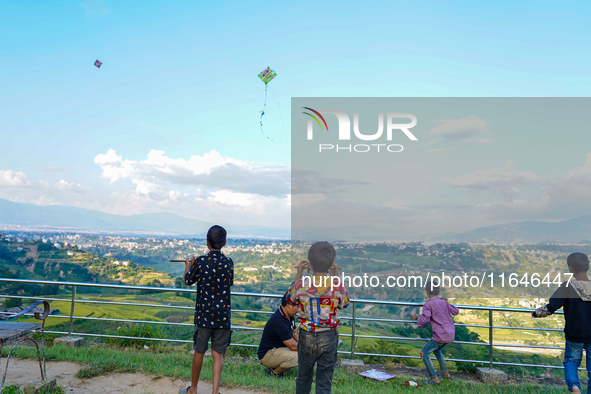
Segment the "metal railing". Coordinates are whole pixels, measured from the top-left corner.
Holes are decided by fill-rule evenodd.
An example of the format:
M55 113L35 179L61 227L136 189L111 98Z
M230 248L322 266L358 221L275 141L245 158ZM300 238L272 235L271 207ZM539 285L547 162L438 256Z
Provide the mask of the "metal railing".
M51 315L50 318L69 319L69 328L67 332L46 330L45 333L104 338L132 339L164 342L193 343L193 341L173 338L154 338L92 333L74 332L74 320L81 320L151 324L160 325L193 327L194 324L163 321L128 319L117 319L75 315L75 304L101 304L135 306L184 310L194 310L193 306L169 305L132 302L89 300L91 299L76 299L77 288L96 288L141 291L186 293L195 294L195 289L140 286L97 283L88 283L0 278L0 282L45 285L63 286L73 288L71 298L62 298L40 297L0 294L0 298L16 298L52 301L71 302L70 315ZM488 325L456 323L456 326L483 328L488 328L488 342L455 341L455 343L466 345L483 346L488 347L488 360L478 360L446 358L447 361L486 364L492 369L494 365L516 366L521 367L561 368L564 366L504 362L494 361L494 348L512 348L552 349L563 350L563 347L520 344L494 343L494 330L516 330L562 332L560 329L529 327L495 326L493 312L510 312L531 314L534 309L462 305L456 305L459 309L488 311ZM356 329L359 324L365 322L396 323L416 323L412 320L358 317L357 304L363 304L389 306L411 306L420 307L424 303L416 302L392 301L360 299L350 299L350 316L346 315L341 316L341 320L351 321L351 334L340 333L340 336L350 338L351 342L350 351L339 351L340 354L347 354L352 360L357 356L374 356L405 359L422 359L418 356L360 352L355 351L357 339L381 339L397 341L428 341L428 338L418 338L394 336L357 334ZM276 294L241 292L231 292L231 296L281 299L282 295ZM231 309L233 313L273 314L273 311ZM262 331L262 328L232 325L232 330L255 331ZM231 346L252 347L258 347L258 345L231 342ZM555 313L562 314L562 310Z

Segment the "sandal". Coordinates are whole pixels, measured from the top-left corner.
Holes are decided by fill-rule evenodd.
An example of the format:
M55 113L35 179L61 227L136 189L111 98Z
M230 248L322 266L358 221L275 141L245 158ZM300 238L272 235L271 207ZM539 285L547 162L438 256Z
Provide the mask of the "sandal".
M181 388L180 388L178 392L178 394L185 394L187 393L189 388L190 388L190 386L186 386Z
M424 385L438 385L441 383L438 383L435 381L431 379L427 380L427 381L422 384Z

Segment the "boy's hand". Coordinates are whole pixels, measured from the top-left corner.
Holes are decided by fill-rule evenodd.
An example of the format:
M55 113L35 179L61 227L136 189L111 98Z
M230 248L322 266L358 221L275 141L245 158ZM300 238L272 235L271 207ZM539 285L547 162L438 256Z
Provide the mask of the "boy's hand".
M334 262L332 266L329 269L329 274L332 276L338 276L338 271L342 269L341 268L337 266L336 262Z
M190 268L190 266L194 263L195 259L195 256L193 256L193 258L192 256L190 260L188 257L185 261L185 264L186 268Z
M412 311L410 318L412 320L418 320L418 318L419 316L413 312Z
M304 271L310 272L309 271L311 270L310 266L310 262L306 260L302 260L294 267L297 271L296 272L296 276L295 281L300 280L303 275Z

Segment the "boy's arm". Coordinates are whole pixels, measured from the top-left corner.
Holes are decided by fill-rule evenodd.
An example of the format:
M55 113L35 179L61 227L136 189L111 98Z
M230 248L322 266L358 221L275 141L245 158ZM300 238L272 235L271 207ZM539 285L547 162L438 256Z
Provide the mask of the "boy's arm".
M298 281L297 281L293 283L288 290L287 295L288 301L293 303L295 304L299 304L299 300L296 293L296 289L295 286Z
M566 297L566 292L567 290L563 283L554 293L549 300L549 303L542 307L538 308L532 313L532 317L536 318L540 318L549 316L553 314L557 310L564 306Z
M417 323L417 328L421 328L427 324L429 324L432 316L431 306L427 304L425 304L423 308L423 314L420 316L418 316Z
M343 296L341 297L339 297L339 302L337 306L338 309L343 309L348 307L350 300L349 295L347 290L343 288L344 292Z
M459 309L455 306L451 304L449 304L450 313L455 316L459 314Z
M231 264L230 275L230 286L233 286L234 274L234 264L233 260L230 259Z
M196 264L196 260L194 256L190 259L186 258L185 265L185 271L183 275L183 281L186 285L190 285L194 284L197 280L198 276L198 264Z
M297 269L295 278L294 283L301 279L303 275L304 271L310 271L310 265L309 261L305 260L303 260L294 267Z

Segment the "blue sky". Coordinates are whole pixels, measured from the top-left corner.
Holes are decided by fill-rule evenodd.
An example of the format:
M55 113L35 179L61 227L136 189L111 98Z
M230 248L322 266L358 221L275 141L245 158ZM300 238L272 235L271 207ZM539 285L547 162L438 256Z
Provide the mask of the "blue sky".
M71 205L120 214L164 211L207 220L223 219L289 228L290 97L450 97L454 96L505 97L588 97L591 84L591 5L587 2L403 2L355 2L347 1L280 3L259 2L129 1L88 0L84 2L0 1L0 135L2 142L0 160L0 198L26 203ZM270 84L264 130L273 140L265 139L258 126L264 97L264 85L256 76L268 65L279 74ZM92 65L97 58L104 63L100 70Z

